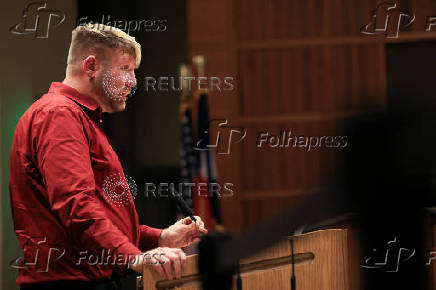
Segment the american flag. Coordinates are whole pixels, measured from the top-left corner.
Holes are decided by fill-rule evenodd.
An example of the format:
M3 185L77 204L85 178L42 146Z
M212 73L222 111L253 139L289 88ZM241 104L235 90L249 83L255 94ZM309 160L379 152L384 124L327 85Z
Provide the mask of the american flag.
M182 132L181 136L182 140L181 144L182 144L180 151L180 171L181 183L184 185L188 183L192 183L198 167L196 153L193 149L192 122L192 113L191 109L186 109L182 117ZM182 186L182 195L189 207L193 208L192 195L192 190L186 186Z
M182 119L182 139L181 162L181 179L182 183L195 183L194 191L184 186L183 194L186 201L193 209L195 215L201 216L208 230L214 230L215 226L222 223L220 206L218 196L215 194L209 195L209 183L216 183L217 177L215 159L215 153L205 146L209 144L209 117L207 99L207 95L204 94L200 96L198 103L198 135L196 139L201 141L196 146L198 150L193 150L194 146L194 140L192 130L192 111L189 109L186 110ZM204 183L208 186L196 186L200 183Z

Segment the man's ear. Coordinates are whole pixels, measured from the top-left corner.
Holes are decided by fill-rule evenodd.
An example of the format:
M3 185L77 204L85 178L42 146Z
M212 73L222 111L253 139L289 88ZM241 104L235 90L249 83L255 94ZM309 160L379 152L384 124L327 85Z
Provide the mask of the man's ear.
M97 60L95 56L93 55L89 55L82 63L82 68L85 73L89 78L91 80L95 78L95 76L97 69Z

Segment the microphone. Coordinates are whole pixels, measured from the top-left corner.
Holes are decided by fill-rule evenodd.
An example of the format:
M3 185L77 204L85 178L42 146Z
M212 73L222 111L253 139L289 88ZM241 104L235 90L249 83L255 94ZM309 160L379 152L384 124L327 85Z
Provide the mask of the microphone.
M173 189L173 194L171 194L180 208L184 216L188 216L195 222L196 222L196 218L193 215L192 209L189 207L185 201L178 192Z
M291 238L290 243L291 247L292 267L291 282L290 286L291 290L296 290L296 283L295 270L294 251L294 247L293 238Z

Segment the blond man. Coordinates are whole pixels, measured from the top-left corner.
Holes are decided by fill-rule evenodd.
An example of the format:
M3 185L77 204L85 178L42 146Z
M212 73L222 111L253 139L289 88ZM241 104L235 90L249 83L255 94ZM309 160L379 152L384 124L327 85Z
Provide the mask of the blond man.
M163 230L140 225L131 194L127 188L119 193L111 189L110 183L126 185L123 169L101 126L101 113L124 111L128 96L136 85L135 70L139 66L141 58L141 48L134 38L116 28L100 25L83 25L73 30L65 78L62 83L54 82L47 93L38 100L24 113L16 128L11 153L10 193L15 232L25 255L20 262L17 283L22 289L120 289L119 279L130 269L141 273L143 264L149 263L161 275L169 279L179 278L187 257L180 248L199 241L199 236L207 232L200 218L195 222L186 218Z

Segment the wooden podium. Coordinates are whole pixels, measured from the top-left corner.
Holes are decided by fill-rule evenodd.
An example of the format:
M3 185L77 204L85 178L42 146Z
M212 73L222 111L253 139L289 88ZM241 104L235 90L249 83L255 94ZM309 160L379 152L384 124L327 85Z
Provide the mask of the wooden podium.
M329 229L308 233L293 237L294 241L294 246L296 289L301 290L328 290L363 289L361 284L360 263L357 240L353 231L349 229ZM291 265L291 251L289 239L285 239L276 245L252 257L242 260L240 267L242 283L242 289L290 289ZM202 289L197 264L197 255L188 256L187 265L181 279L171 281L163 280L148 266L144 266L142 278L138 278L138 289L150 290L155 289L176 289L191 290ZM236 289L236 278L235 276L233 289Z

